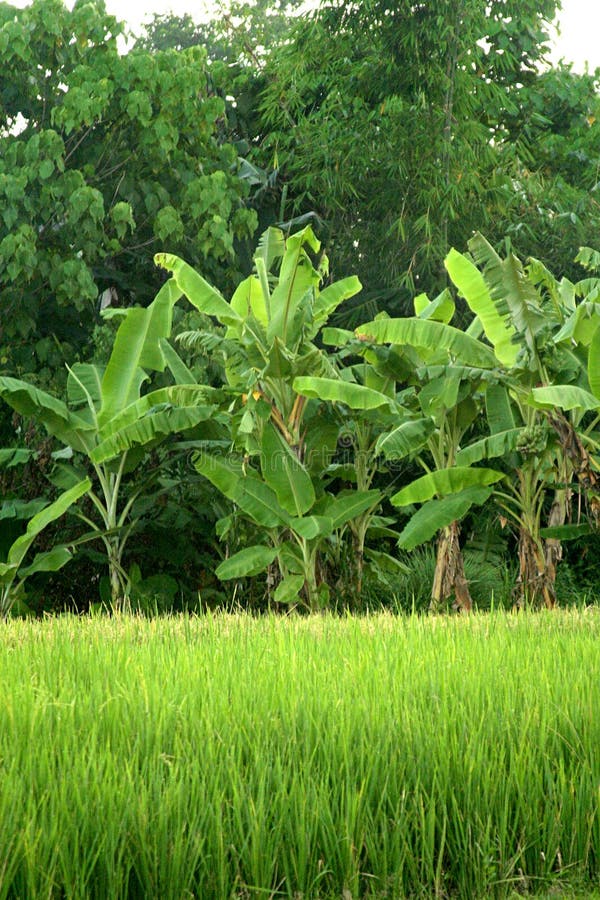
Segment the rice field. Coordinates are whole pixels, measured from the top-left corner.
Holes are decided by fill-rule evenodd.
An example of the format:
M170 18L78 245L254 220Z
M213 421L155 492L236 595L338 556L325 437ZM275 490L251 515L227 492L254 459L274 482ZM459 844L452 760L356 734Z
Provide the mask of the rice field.
M163 619L58 619L4 623L0 662L0 898L159 898L163 900L284 897L293 900L386 898L593 897L600 887L600 611L514 615L494 614L465 619L373 617L252 618L246 615Z

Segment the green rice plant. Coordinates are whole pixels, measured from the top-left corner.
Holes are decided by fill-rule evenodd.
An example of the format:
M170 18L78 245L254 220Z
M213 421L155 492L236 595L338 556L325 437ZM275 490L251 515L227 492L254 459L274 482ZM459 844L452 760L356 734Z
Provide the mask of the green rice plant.
M361 618L219 616L148 619L132 617L6 622L0 659L0 817L0 899L21 897L72 898L283 898L313 900L340 898L508 898L525 894L592 897L600 878L600 698L598 693L600 614L592 610L510 615L496 613L456 619L380 615Z

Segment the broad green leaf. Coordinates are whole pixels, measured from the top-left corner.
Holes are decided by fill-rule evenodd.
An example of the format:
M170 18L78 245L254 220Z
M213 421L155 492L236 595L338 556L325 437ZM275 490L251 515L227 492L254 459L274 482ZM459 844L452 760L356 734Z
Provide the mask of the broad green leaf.
M495 301L508 311L510 323L517 333L521 344L527 347L533 356L537 353L537 336L547 327L547 315L542 308L541 299L533 284L529 281L521 263L513 253L504 260L500 257L489 243L481 234L476 233L467 244L477 264L485 267L485 278Z
M48 551L36 554L31 564L24 568L20 568L18 574L20 578L26 578L33 574L40 572L54 572L59 570L72 559L73 554L69 548L61 545L53 548Z
M85 363L77 363L70 367L67 382L67 397L71 404L78 406L86 405L95 418L95 413L99 411L101 404L102 381L104 369L96 365Z
M324 345L328 346L343 347L349 342L355 339L353 332L345 329L330 327L325 327L321 333L321 339Z
M425 349L429 351L445 350L461 364L486 368L494 368L497 364L497 360L492 350L479 341L456 328L439 322L415 318L389 319L382 318L359 327L355 333L359 340L381 344L387 343Z
M197 471L206 478L229 499L233 501L240 480L245 476L244 467L241 462L216 456L201 450L194 458L193 464Z
M233 294L231 301L231 307L242 320L252 316L265 328L268 326L268 316L266 303L262 287L259 279L255 276L250 276L242 281Z
M556 385L532 389L531 396L532 405L542 408L549 408L556 407L566 411L574 409L590 410L598 410L600 406L600 399L589 392L574 385Z
M15 499L6 500L0 504L0 520L5 519L14 519L25 520L29 519L43 509L48 505L48 501L42 498L26 501Z
M271 226L264 231L259 239L257 249L254 255L255 260L258 258L262 260L267 272L271 271L274 262L282 257L285 251L285 242L283 230Z
M388 459L400 459L415 453L424 446L436 428L432 419L428 417L402 423L392 431L379 436L375 448L376 455L381 453Z
M492 488L475 488L471 487L463 491L440 500L431 500L423 505L411 518L401 533L398 542L398 547L405 550L410 550L432 539L441 529L462 518L473 505L481 505L487 500L492 492Z
M280 562L282 569L294 574L302 575L304 582L304 563L301 550L296 542L287 540L282 542L279 546L278 558Z
M284 344L289 345L290 340L294 340L296 329L294 322L296 314L303 299L310 296L318 287L320 280L320 275L314 268L304 247L305 243L316 253L320 247L320 243L316 238L311 228L308 226L301 231L287 238L285 252L282 259L278 282L271 295L270 301L271 317L267 331L267 336L270 342L276 337L280 337Z
M260 525L267 528L281 527L289 522L289 516L280 506L275 492L256 475L248 473L245 477L240 477L231 497L243 512Z
M349 276L332 284L321 290L316 298L313 312L315 325L320 326L325 323L341 303L360 292L363 286L357 276Z
M101 428L123 409L139 398L141 385L147 377L143 368L164 372L166 361L162 348L162 340L169 337L171 331L173 306L182 294L171 278L161 289L149 307L129 309L117 332L111 354L102 379L102 404L98 417L98 423Z
M223 325L233 325L242 321L240 317L222 295L188 264L173 254L160 253L155 255L154 260L157 265L171 272L179 289L197 309L207 315L216 317Z
M489 384L485 392L486 416L491 434L506 432L515 428L515 422L511 405L508 391L504 385L498 384Z
M52 503L35 515L29 522L25 533L15 540L8 552L7 562L9 566L15 565L19 567L29 548L39 533L49 524L62 516L70 506L91 489L91 481L87 478L62 494Z
M89 455L92 462L100 464L112 459L135 447L144 447L151 444L155 445L169 436L190 429L211 418L214 413L214 407L210 406L170 407L167 403L166 408L158 407L156 411L151 411L133 423L120 429L98 444Z
M600 324L594 330L590 345L588 356L588 376L590 388L593 394L600 399Z
M553 539L561 541L571 540L587 536L594 533L594 530L589 523L581 523L579 524L572 524L542 528L540 530L540 536L545 539Z
M437 378L425 384L417 395L420 407L425 416L431 416L439 420L440 413L444 419L448 411L455 408L458 402L461 380L460 375L455 372L445 377ZM447 367L451 370L455 367Z
M497 433L482 439L460 450L456 455L455 461L458 466L469 466L484 459L502 457L516 449L519 438L523 434L524 428L520 427Z
M273 488L280 504L290 515L301 517L311 508L315 501L315 492L310 476L291 448L287 444L271 424L267 422L263 434L261 460L261 469L265 480L269 486Z
M432 381L439 378L457 378L461 381L492 383L497 382L498 378L498 372L493 370L482 369L478 367L455 365L451 364L445 365L432 364L419 367L416 371L416 376L419 381Z
M291 530L306 540L311 540L318 536L326 536L332 533L334 529L333 521L330 517L313 515L308 517L294 518L290 519L288 525Z
M305 578L301 575L287 575L280 583L277 587L274 593L273 598L275 602L285 604L292 603L296 601L300 592L304 586Z
M226 580L256 575L262 572L273 562L277 555L277 549L260 545L256 545L243 549L224 561L216 568L215 573L220 580Z
M515 330L507 320L507 316L501 314L483 275L469 259L452 248L445 259L445 266L453 282L481 323L486 336L494 348L497 358L503 366L510 367L515 365L519 350L517 343L513 343L516 335Z
M415 297L413 301L414 312L416 316L421 317L427 318L427 316L423 316L423 314L428 308L432 304L427 294L423 292Z
M396 506L405 506L415 503L423 503L437 496L445 496L458 493L469 488L489 486L505 477L505 473L485 468L456 467L434 471L417 479L391 497L392 504Z
M43 424L47 431L66 444L81 452L86 452L87 446L86 433L93 429L93 425L69 410L63 402L23 381L8 377L0 377L0 395L11 407L24 416L34 418Z
M189 384L179 384L155 390L144 395L126 407L99 430L99 441L108 439L121 429L136 423L146 416L159 410L171 408L201 406L205 407L209 405L214 389L205 385Z
M319 501L323 513L333 521L333 528L336 529L361 515L368 510L377 506L383 496L379 491L375 490L367 491L352 491L346 494L342 494L330 499L326 503Z
M425 293L416 297L414 301L415 314L422 319L429 319L447 324L449 324L453 317L455 312L455 305L449 291L446 289L431 302Z
M18 565L15 563L11 564L0 562L0 585L11 585L17 573ZM0 591L0 602L3 595Z
M263 371L263 377L268 377L280 379L284 379L289 378L292 373L295 359L295 354L289 352L283 343L279 338L275 338L268 351L268 363L266 367Z
M189 385L198 383L196 377L183 361L179 355L166 338L160 340L160 347L167 365L175 381L179 385Z
M410 574L412 570L408 565L387 553L382 551L375 550L371 547L365 547L365 557L371 562L375 563L376 568L389 571L395 574ZM397 538L400 536L393 531L390 536Z
M328 378L308 377L299 377L294 379L293 386L294 391L306 397L328 401L344 403L352 409L365 410L374 409L385 406L392 410L396 407L391 398L380 392L361 385Z
M36 456L36 451L23 448L6 448L4 449L0 449L0 467L4 467L9 468L25 464Z

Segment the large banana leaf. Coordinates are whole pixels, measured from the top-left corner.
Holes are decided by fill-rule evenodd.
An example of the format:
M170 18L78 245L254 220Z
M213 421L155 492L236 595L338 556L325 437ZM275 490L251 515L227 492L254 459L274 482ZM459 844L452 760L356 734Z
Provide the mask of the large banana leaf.
M515 428L515 422L508 391L504 385L500 384L489 384L485 392L486 414L488 424L491 434L506 432Z
M206 477L229 499L236 503L240 509L256 523L268 528L280 527L289 521L289 516L279 505L275 492L254 473L238 461L226 459L203 452L194 457L194 465L197 471Z
M354 333L349 330L333 327L325 327L321 333L321 340L324 345L329 346L342 347L354 339Z
M566 411L574 409L579 409L589 411L600 409L600 399L589 392L574 385L555 385L553 386L541 387L532 389L531 398L532 405L541 408L549 408L556 407Z
M420 319L429 319L447 324L449 324L453 317L455 312L455 304L449 291L445 289L431 302L425 293L416 296L413 302L415 313Z
M18 572L19 578L27 578L31 575L40 572L55 572L59 570L72 559L73 553L67 546L59 545L48 551L37 553L31 564L24 568L22 566Z
M382 453L388 459L400 459L412 455L424 446L435 429L434 420L428 417L402 423L390 433L380 435L375 446L376 454Z
M396 506L406 506L415 503L423 503L435 497L453 495L469 488L477 488L489 486L505 477L505 473L486 468L456 467L433 471L417 479L391 497L392 504Z
M149 307L129 309L117 332L110 357L102 379L102 403L97 422L101 428L124 408L139 398L141 385L146 378L144 368L163 372L167 364L162 348L162 341L171 334L173 306L182 294L172 278L161 289Z
M391 411L395 410L394 400L382 393L362 385L334 379L315 377L296 377L293 383L293 389L299 394L310 398L343 403L352 409L363 410L375 409L385 406Z
M482 505L489 497L493 488L485 487L473 487L439 500L431 500L423 505L411 518L401 533L398 542L398 547L405 550L410 550L432 539L441 529L462 518L473 505Z
M559 526L546 527L540 529L540 536L545 539L554 539L562 541L577 539L594 533L594 530L590 523L580 523L578 524L570 524Z
M320 244L309 225L301 231L287 238L285 252L282 259L278 282L271 295L270 301L271 317L267 331L267 336L270 342L277 336L288 346L294 341L297 335L296 315L303 299L310 297L318 287L321 276L314 267L304 248L305 243L316 253L320 249Z
M497 364L497 360L492 350L482 343L456 328L436 321L413 318L390 319L382 318L360 326L355 333L359 340L377 343L387 343L425 349L429 351L445 350L461 364L486 368L494 368Z
M334 498L327 495L318 502L319 511L332 520L333 529L340 528L349 521L356 518L368 510L377 506L383 496L377 489L367 491L352 491L346 494L341 494Z
M119 430L136 423L141 419L151 413L163 409L180 407L207 406L215 389L207 386L195 384L183 384L170 386L147 393L126 407L105 425L98 433L100 441L108 439Z
M206 478L229 499L233 501L240 479L244 478L244 467L241 462L216 456L201 450L193 459L193 464L197 471Z
M334 529L333 521L330 517L324 516L313 515L305 517L293 518L289 520L289 528L298 535L306 540L311 540L319 536L326 536L332 533Z
M541 331L547 327L547 317L541 307L540 298L533 284L528 280L521 263L512 253L503 261L486 239L478 232L469 242L468 246L477 264L485 267L485 277L494 300L501 305L500 311L508 310L511 324L520 337L520 343L524 343L534 356L537 351L537 338Z
M289 516L280 506L274 491L257 476L253 474L248 474L244 477L240 478L232 494L232 498L242 511L258 524L267 528L273 528L280 527L289 523Z
M287 576L280 582L275 591L273 596L274 602L286 604L295 602L298 598L298 596L304 585L305 581L304 576L291 574Z
M256 545L241 550L221 563L215 570L217 577L222 580L226 580L256 575L262 572L273 562L277 555L277 549L260 545Z
M27 552L36 538L49 524L62 516L67 510L74 503L90 490L91 484L90 479L86 478L59 496L55 501L32 517L28 523L26 532L14 541L8 552L6 569L18 570ZM2 574L0 570L0 581L2 581ZM13 580L11 575L8 580Z
M91 461L97 464L106 462L135 447L144 447L157 443L166 437L192 428L200 423L208 420L214 413L214 407L206 406L172 407L166 404L166 408L159 406L155 412L151 411L135 422L120 429L98 444L90 454Z
M257 277L252 275L242 281L235 291L231 300L231 307L243 320L253 315L265 329L268 324L268 315L267 302L260 281Z
M56 437L64 443L81 452L86 452L87 444L86 433L93 429L93 425L68 409L66 404L47 393L23 381L9 377L0 376L0 396L9 405L23 416L31 417L42 423L48 432Z
M593 394L600 399L600 324L594 330L590 345L588 356L588 376L590 388Z
M341 303L360 292L362 285L357 276L350 276L328 286L321 291L316 298L313 312L315 327L317 328L324 324Z
M183 361L179 355L166 338L160 341L161 350L167 365L177 384L187 385L196 384L197 380L194 374Z
M449 364L445 365L436 364L420 366L416 371L416 375L419 382L430 381L440 378L450 379L457 378L461 381L480 382L492 383L497 382L499 376L497 371L484 369L478 367Z
M69 370L67 382L67 397L70 403L76 406L86 406L91 414L92 421L95 421L96 415L101 406L102 398L102 381L104 369L99 366L87 363L75 363Z
M197 309L207 315L216 317L222 325L234 325L242 319L221 294L188 264L175 255L166 253L155 254L154 260L157 265L171 272L179 289Z
M255 261L258 259L262 260L266 271L271 271L274 262L282 257L285 251L285 240L283 230L271 226L264 231L259 239L258 246L254 256Z
M261 468L264 480L275 492L280 505L291 515L301 517L311 508L315 501L315 494L313 485L309 474L293 451L270 423L266 423L263 434L261 460Z
M485 438L481 439L462 449L456 454L455 463L460 466L469 466L481 460L505 456L516 449L520 436L524 433L524 428L520 427L497 433Z
M481 323L486 336L494 348L497 358L503 366L510 367L515 365L519 350L518 345L513 342L516 336L515 330L507 320L507 316L501 314L492 296L489 288L483 276L474 264L466 257L452 248L445 259L445 266L453 282Z

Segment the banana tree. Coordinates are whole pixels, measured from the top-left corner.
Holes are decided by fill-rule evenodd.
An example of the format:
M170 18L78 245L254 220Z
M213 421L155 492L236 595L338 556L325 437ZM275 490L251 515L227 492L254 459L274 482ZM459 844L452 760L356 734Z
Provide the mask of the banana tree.
M77 460L83 458L83 468L91 468L95 478L87 493L93 507L90 511L79 508L78 514L103 544L107 556L113 609L117 611L128 608L129 582L122 563L124 550L135 523L134 504L148 487L141 465L148 453L171 435L193 428L211 417L215 408L211 401L211 389L195 383L193 376L167 341L171 330L173 306L182 294L172 280L166 283L150 306L125 310L106 367L80 362L69 368L66 402L18 379L0 376L0 397L21 415L34 418L52 435L75 453L75 465L60 464L57 481L66 488L81 481L82 470ZM143 393L142 388L152 372L163 372L167 367L180 383ZM123 482L136 469L137 475L127 499L122 501Z
M223 458L207 452L200 452L195 461L196 469L211 481L257 528L261 541L232 555L217 567L216 573L222 580L235 579L258 574L277 561L281 578L272 598L278 603L299 604L311 611L317 611L328 605L330 597L328 585L319 579L319 558L325 542L348 522L379 501L382 497L377 491L353 492L346 496L334 496L322 490L318 496L312 476L274 425L268 421L263 430L259 471L239 460Z
M378 438L377 449L388 461L401 459L413 452L413 432L417 429L423 450L415 457L426 473L391 496L391 503L400 508L421 507L411 517L400 535L399 546L408 551L438 535L436 563L431 595L432 610L453 596L455 608L467 611L473 606L465 575L460 540L460 521L473 506L483 504L491 494L492 485L505 477L502 472L493 469L457 465L457 455L479 412L486 383L497 379L497 361L491 349L470 333L465 333L449 324L454 314L454 304L446 290L432 302L423 294L415 299L415 317L392 320L383 316L356 329L357 338L371 349L385 346L386 354L380 357L380 366L386 371L395 366L413 388L414 414L422 417L416 422L398 421L392 429Z
M327 589L320 575L319 556L336 530L348 521L347 515L359 516L366 507L378 502L379 492L362 491L340 504L325 491L322 475L334 451L342 424L307 407L307 398L297 387L296 379L336 375L328 356L314 341L338 305L361 289L358 279L353 276L320 288L329 270L325 255L314 261L321 247L310 226L286 238L280 230L271 227L261 238L254 259L254 273L242 282L229 302L181 259L160 253L155 260L170 272L192 304L216 323L212 330L182 335L182 339L190 348L200 347L221 359L223 379L232 393L228 411L228 438L239 459L227 463L210 452L201 453L195 465L263 531L264 542L230 558L216 572L223 578L253 573L257 565L277 563L283 580L276 591L276 600L294 601L298 598L312 609L324 605ZM260 491L275 503L266 514L257 511L247 492ZM244 488L235 489L236 478Z
M0 563L0 615L6 618L18 597L22 594L25 581L29 576L39 572L59 571L72 557L72 549L67 545L56 545L50 550L37 553L30 565L23 565L26 555L37 537L48 525L59 518L91 488L91 482L85 478L60 495L55 501L35 513L29 520L25 532L16 538L8 550L6 560Z
M377 445L379 438L401 422L406 457L414 456L427 440L431 427L429 420L414 414L404 404L406 391L399 393L396 379L389 374L379 374L373 364L374 358L349 330L330 328L323 331L323 343L337 347L335 377L300 376L294 380L293 388L320 411L326 409L327 417L338 420L344 440L344 459L340 462L333 460L324 470L323 477L335 481L339 478L352 483L359 496L371 490L376 476L383 469ZM394 521L379 515L380 501L376 496L375 502L346 523L352 537L351 563L355 574L352 585L357 597L361 597L365 560L371 562L373 571L380 577L382 563L389 570L406 571L402 563L382 550L367 545L368 534L397 539L398 535L390 526ZM351 361L360 356L364 357L360 363Z
M354 275L320 289L321 284L328 274L328 259L322 254L316 268L312 257L320 252L320 243L309 226L286 238L281 230L271 227L262 235L254 259L254 273L241 282L229 301L180 258L167 254L157 254L155 261L169 271L178 287L198 310L212 318L225 332L193 332L179 337L190 346L208 346L212 355L221 354L225 382L238 394L235 411L239 412L236 435L251 455L259 453L263 421L254 401L263 399L270 407L270 420L300 460L304 457L304 435L303 422L306 400L294 390L293 381L296 376L327 374L330 370L329 358L314 343L315 337L341 303L361 290L360 282Z
M507 520L515 525L518 536L519 579L517 587L517 604L542 602L550 608L556 604L555 582L557 565L561 557L561 544L556 535L543 538L544 525L559 529L568 517L576 462L572 447L581 445L581 422L585 409L570 403L571 392L587 388L584 344L589 342L596 308L589 296L577 305L577 296L583 288L564 279L559 282L538 261L532 260L526 270L511 252L503 260L480 234L469 242L471 258L452 251L445 262L450 276L476 317L470 329L482 331L495 353L502 375L501 382L487 389L486 404L489 435L462 451L459 459L471 465L482 459L504 456L516 473L494 492ZM550 385L563 384L558 391ZM589 293L593 286L588 283L585 288ZM555 402L560 394L564 403Z

